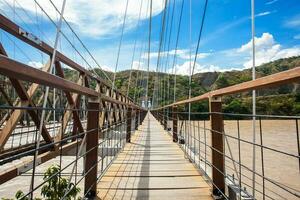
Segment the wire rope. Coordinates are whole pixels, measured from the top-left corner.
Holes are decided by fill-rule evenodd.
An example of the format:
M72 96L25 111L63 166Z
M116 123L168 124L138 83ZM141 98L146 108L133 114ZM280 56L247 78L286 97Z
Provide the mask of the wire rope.
M256 163L256 148L254 144L256 143L256 119L255 114L256 116L256 92L254 89L252 92L252 113L253 117L252 119L253 139L253 158L252 163L253 167L252 182L252 190L253 196L255 199L255 181L256 175L255 177ZM252 80L255 80L256 78L255 67L255 0L251 0L251 29L252 35L251 33L252 41Z
M54 72L53 71L53 68L56 57L57 48L61 31L62 21L62 17L65 9L66 1L66 0L63 1L62 9L60 17L58 24L55 41L50 66L50 73ZM42 112L38 134L37 139L36 145L36 149L39 149L42 131L43 131L44 122L45 114L45 110L43 109ZM49 91L49 86L47 86L44 98L43 107L44 108L46 108L47 104L48 97ZM36 151L34 156L35 156L34 162L33 173L33 177L34 177L35 169L37 164L36 159L38 155L38 151ZM30 186L30 191L32 191L34 187L34 178L33 178L32 178Z
M151 40L152 24L152 2L153 4L152 0L150 0L150 9L149 13L150 11L149 22L149 30L148 47L148 58L147 62L148 60L147 67L147 77L146 94L146 108L149 109L148 105L149 105L148 93L149 87L149 76L150 62L150 58L151 44Z
M136 36L134 43L133 53L131 62L131 66L129 79L127 89L126 95L129 96L129 90L131 82L132 75L133 65L134 60L135 56L136 48L137 41L137 37ZM139 14L137 28L138 29L140 25L141 14L143 3L143 1L141 1L140 5Z
M66 19L63 16L63 19L64 21L71 31L75 36L83 47L85 49L92 59L96 64L107 79L111 82L112 82L112 81L107 74L102 68L101 66L95 58L87 47L83 42L75 31ZM60 14L60 12L55 5L52 0L49 0L50 2L58 13ZM94 69L93 72L97 74L97 71L96 73Z

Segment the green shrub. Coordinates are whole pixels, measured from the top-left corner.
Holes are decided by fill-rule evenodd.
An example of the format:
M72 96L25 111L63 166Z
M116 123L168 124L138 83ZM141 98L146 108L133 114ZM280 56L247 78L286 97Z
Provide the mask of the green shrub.
M44 199L51 200L61 199L68 191L68 193L65 198L66 199L68 200L75 199L79 192L80 192L80 188L75 186L76 185L65 178L59 176L60 168L58 165L51 165L46 171L44 174L43 180L46 181L41 190L41 194ZM16 192L15 197L17 199L27 200L31 199L29 197L25 197L25 194L20 190ZM2 200L11 200L13 199L2 198ZM41 198L34 198L34 200L41 200ZM81 199L80 197L77 199Z

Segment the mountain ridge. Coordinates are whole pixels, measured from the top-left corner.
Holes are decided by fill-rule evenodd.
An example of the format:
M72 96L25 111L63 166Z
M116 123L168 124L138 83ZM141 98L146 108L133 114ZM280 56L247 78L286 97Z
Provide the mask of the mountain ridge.
M278 87L259 90L257 94L259 101L263 102L261 105L259 103L258 113L265 114L287 114L300 115L300 88L299 83L294 83L292 84L282 85ZM191 86L192 90L192 96L197 96L210 91L226 87L247 81L252 80L252 69L244 69L242 70L234 70L222 72L206 72L193 74L193 77ZM154 84L155 82L155 93L156 95L154 105L157 106L165 105L173 102L174 96L174 75L161 72L149 72L149 97L151 100L153 96ZM132 98L146 95L145 94L146 78L147 71L137 70L125 70L123 71L117 72L115 85L118 89L126 94L127 92L129 76L131 71L132 75L131 80L131 85L129 91L129 96ZM256 77L258 78L291 69L296 67L300 67L300 56L294 57L281 59L260 65L261 66L256 67ZM226 112L247 113L251 113L251 100L247 97L251 96L251 92L246 92L241 94L225 96L224 98L224 109ZM176 75L176 100L186 99L188 96L188 76L184 75ZM202 102L197 103L192 106L194 110L204 109L208 111L208 106L203 104ZM138 82L139 86L135 87L137 73L143 74L143 78L139 78ZM168 89L163 97L160 95L163 95L162 90L157 90L158 87L162 88L162 84ZM265 102L262 97L267 97L272 103ZM137 99L140 104L143 98L137 98ZM168 88L168 77L170 83ZM267 107L273 107L271 109Z

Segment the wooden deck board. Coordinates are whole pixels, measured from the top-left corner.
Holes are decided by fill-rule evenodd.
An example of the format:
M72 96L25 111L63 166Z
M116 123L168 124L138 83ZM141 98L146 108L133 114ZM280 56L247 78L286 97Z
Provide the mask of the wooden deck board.
M184 154L177 144L173 143L172 139L150 113L134 135L131 143L127 145L107 171L97 186L97 193L98 199L212 199L211 194L211 188L202 176L192 164L184 156Z

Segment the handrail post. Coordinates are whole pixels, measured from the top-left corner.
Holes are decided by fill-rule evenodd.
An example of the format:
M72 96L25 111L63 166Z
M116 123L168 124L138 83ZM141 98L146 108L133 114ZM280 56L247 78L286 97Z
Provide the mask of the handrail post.
M210 100L210 117L211 125L212 147L212 163L213 167L212 168L213 190L213 195L218 196L222 196L222 192L224 194L225 190L225 186L224 165L224 139L223 135L224 127L223 118L222 114L220 114L222 111L222 104L221 97L211 97Z
M173 126L173 142L178 142L178 127L177 129L178 125L177 110L177 106L173 106L172 109Z
M135 130L138 130L139 122L139 111L140 110L136 109L135 118Z
M131 141L131 126L132 120L131 122L132 118L131 120L132 116L132 108L130 107L128 107L127 112L127 116L126 120L127 118L127 122L126 137L126 142L130 143Z
M88 102L88 114L87 118L86 147L86 152L88 152L85 157L85 166L84 168L86 172L89 171L86 175L85 178L85 182L84 189L85 193L88 192L87 196L88 198L92 198L96 196L97 189L97 185L98 157L98 150L99 128L99 106L100 106L98 98L90 98Z
M139 125L142 125L143 119L143 115L144 111L141 110L139 113Z
M167 130L167 119L168 119L166 110L164 107L163 114L164 118L163 119L163 124L164 130Z
M162 109L160 109L158 113L159 117L159 121L162 126L163 124L163 116Z
M158 110L157 113L158 120L161 125L162 125L162 119L161 121L162 117L161 110Z

